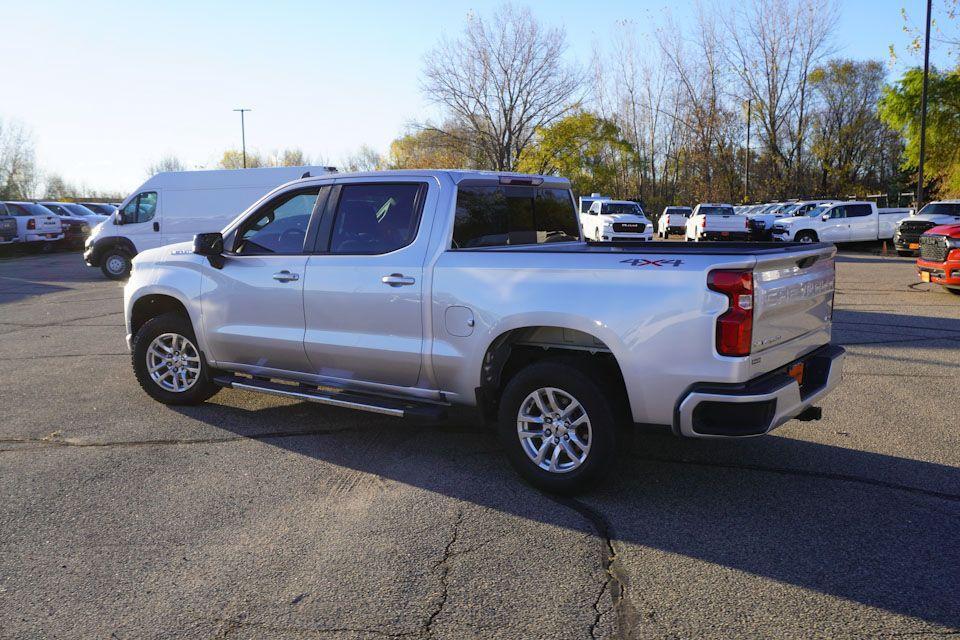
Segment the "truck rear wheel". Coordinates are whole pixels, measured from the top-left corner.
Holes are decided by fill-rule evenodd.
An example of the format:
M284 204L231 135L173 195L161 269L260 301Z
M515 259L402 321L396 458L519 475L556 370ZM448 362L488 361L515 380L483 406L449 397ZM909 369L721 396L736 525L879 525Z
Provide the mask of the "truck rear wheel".
M109 249L101 256L100 263L101 270L106 277L113 280L120 280L128 277L132 267L130 255L121 249Z
M598 383L604 378L562 360L548 360L531 364L517 373L508 383L502 394L499 411L499 435L509 460L518 473L534 486L550 492L566 493L584 488L610 470L617 450L619 405Z
M197 345L197 341L189 319L179 313L171 312L150 319L138 330L133 342L132 359L137 380L146 393L161 403L176 405L190 405L202 403L217 393L221 388L212 381L211 372Z

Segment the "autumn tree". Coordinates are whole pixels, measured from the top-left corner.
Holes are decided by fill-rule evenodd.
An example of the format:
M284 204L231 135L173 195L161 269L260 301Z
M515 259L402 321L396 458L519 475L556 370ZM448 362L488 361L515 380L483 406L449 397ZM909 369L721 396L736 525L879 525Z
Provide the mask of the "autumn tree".
M570 179L574 192L582 194L597 191L608 194L628 195L633 185L624 184L621 178L624 174L636 169L638 158L633 146L625 140L617 125L588 111L581 111L569 115L538 131L533 141L519 158L516 169L523 172L559 175ZM626 171L621 171L623 164L629 165Z
M851 193L860 185L875 188L895 171L899 153L899 142L893 132L879 117L877 106L884 85L885 69L881 62L834 59L815 69L810 75L810 81L818 106L813 116L812 152L819 166L818 192L825 195Z
M566 35L562 29L544 28L527 9L503 4L490 20L471 14L461 35L454 39L444 38L426 57L423 72L422 89L425 96L442 109L445 121L453 126L435 126L438 132L461 143L475 146L483 160L484 167L497 170L512 170L537 131L549 125L579 105L584 91L585 77L581 70L565 61Z
M440 168L457 169L474 168L478 166L471 154L472 147L469 142L469 133L465 131L458 131L450 124L444 128L455 133L455 135L448 135L432 128L413 131L394 140L384 161L386 169L436 169Z

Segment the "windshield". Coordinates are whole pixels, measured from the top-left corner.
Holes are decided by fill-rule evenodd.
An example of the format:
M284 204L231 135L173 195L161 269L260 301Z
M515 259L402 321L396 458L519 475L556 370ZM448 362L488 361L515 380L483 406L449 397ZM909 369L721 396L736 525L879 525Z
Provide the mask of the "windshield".
M604 203L602 206L602 214L625 214L642 215L642 211L638 205L634 203Z
M941 215L960 216L960 203L929 203L921 209L918 215Z
M95 215L94 212L84 206L78 204L70 203L65 203L60 206L65 208L72 213L76 215L85 216Z
M714 206L701 206L697 213L704 215L736 215L732 207Z
M795 213L799 209L801 205L799 204L792 204L782 209L779 213L783 215L791 215Z
M799 215L805 215L811 217L816 217L821 215L826 209L828 205L819 205L809 210L804 214Z

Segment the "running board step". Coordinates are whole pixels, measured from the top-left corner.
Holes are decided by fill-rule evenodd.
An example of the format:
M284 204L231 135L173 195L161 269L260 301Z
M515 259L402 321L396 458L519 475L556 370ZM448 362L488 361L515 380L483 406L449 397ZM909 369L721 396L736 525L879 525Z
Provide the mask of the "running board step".
M223 387L298 399L320 404L364 411L401 418L408 417L438 420L446 418L446 406L439 404L411 402L397 399L373 396L329 388L319 388L303 384L285 384L259 378L250 378L235 376L223 376L214 378L214 382Z

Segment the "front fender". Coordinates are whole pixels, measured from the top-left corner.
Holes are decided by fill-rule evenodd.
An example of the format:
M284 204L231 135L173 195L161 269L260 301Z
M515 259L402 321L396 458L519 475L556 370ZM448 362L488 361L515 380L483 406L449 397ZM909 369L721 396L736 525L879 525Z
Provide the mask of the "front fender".
M148 265L137 263L124 289L124 313L128 347L132 344L132 311L137 302L147 296L167 296L179 302L186 310L201 350L208 352L203 328L200 302L202 289L202 261L199 256L172 256L186 259L153 263Z

